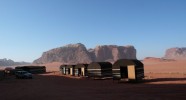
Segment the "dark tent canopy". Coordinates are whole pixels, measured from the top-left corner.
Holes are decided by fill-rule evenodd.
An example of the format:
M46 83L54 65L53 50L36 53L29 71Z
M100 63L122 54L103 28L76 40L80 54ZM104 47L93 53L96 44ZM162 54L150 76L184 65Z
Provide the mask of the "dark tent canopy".
M88 64L77 64L75 67L75 76L87 76L87 70Z
M27 71L33 74L38 74L47 72L46 71L46 67L44 66L17 66L19 67L15 67L16 72L18 70L22 70Z
M87 69L88 73L88 76L91 77L111 77L112 75L112 64L109 62L94 62L90 63Z
M64 74L65 76L66 72L66 66L68 65L62 65L61 64L60 69L61 74Z
M67 65L66 68L66 74L69 75L75 75L75 66L77 65Z
M113 65L113 69L116 68L120 68L120 66L123 66L134 65L138 67L144 66L143 65L143 63L141 61L137 60L121 59L119 60L117 60Z
M140 79L144 78L144 66L142 62L138 60L137 60L121 59L117 61L113 64L112 74L113 72L113 79L115 79L128 78L130 80L142 80Z
M77 64L75 67L75 69L78 68L87 68L89 64Z

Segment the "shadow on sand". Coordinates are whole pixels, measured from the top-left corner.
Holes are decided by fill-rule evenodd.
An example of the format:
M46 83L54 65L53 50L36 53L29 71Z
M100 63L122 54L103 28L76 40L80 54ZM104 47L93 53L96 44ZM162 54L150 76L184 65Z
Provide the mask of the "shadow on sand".
M180 81L186 81L186 78L157 78L153 79L146 79L141 82L147 83L150 82L167 82Z

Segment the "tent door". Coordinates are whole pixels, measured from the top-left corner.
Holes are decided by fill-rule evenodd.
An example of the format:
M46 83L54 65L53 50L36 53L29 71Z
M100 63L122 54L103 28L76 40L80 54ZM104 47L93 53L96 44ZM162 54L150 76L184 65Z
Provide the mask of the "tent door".
M135 66L134 65L130 65L129 67L128 65L128 76L129 80L132 79L130 80L135 80L136 79L135 74Z
M73 68L70 68L70 75L73 75Z
M121 66L120 68L120 72L121 78L128 78L128 70L127 66Z
M78 76L82 75L81 74L81 68L78 68Z
M84 76L85 76L85 68L81 68L81 75Z
M66 69L67 68L63 67L63 74L66 74Z

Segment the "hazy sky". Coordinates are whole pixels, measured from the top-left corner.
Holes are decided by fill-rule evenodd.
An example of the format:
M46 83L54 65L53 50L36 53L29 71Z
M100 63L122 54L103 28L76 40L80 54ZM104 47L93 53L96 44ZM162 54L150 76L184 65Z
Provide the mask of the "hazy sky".
M137 50L137 58L142 59L148 56L163 57L166 49L173 47L186 47L186 0L0 0L0 58L8 58L17 61L27 61L31 62L41 56L42 52L58 47L73 43L83 43L88 48L92 48L98 45L110 44L123 45L134 45Z

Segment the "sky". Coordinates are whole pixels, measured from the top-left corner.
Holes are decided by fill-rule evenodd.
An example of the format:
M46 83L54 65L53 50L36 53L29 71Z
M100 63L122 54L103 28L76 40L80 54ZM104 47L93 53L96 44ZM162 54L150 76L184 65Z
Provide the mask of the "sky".
M43 52L55 48L63 46L69 44L82 43L88 48L93 48L98 45L118 45L123 46L128 45L132 45L136 48L137 52L137 58L142 59L146 57L163 57L165 53L166 49L174 47L186 47L186 0L0 0L0 59L5 58L11 59L15 61L24 61L31 62L41 56Z

